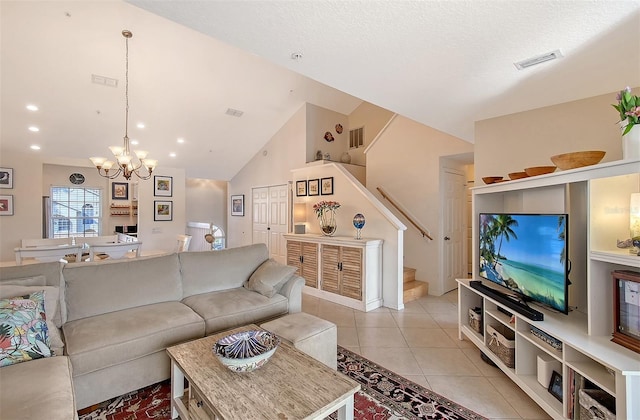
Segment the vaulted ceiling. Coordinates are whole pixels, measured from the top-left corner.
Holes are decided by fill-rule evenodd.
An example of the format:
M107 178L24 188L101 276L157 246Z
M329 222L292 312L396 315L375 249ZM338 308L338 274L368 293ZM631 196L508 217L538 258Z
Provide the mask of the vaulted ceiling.
M474 121L612 92L629 86L640 86L640 1L501 0L403 1L347 1L325 0L297 1L151 1L4 1L0 2L1 25L1 150L23 150L36 143L50 162L88 162L85 157L109 154L107 146L121 144L124 133L124 39L119 32L128 28L134 35L130 42L130 133L161 165L186 168L188 176L229 180L305 102L348 114L364 100L473 143ZM520 71L512 63L558 49L565 57ZM92 83L92 74L118 80L117 88ZM228 107L245 112L240 119L226 114ZM36 113L24 109L29 102L40 106ZM28 126L38 125L40 132L29 132Z

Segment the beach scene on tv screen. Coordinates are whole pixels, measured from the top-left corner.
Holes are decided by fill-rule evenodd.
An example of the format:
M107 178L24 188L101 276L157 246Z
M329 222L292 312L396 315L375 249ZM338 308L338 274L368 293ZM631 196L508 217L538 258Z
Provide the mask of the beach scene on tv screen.
M530 215L480 214L480 276L510 289L533 300L561 311L566 311L565 293L566 283L566 260L567 256L566 241L566 215Z

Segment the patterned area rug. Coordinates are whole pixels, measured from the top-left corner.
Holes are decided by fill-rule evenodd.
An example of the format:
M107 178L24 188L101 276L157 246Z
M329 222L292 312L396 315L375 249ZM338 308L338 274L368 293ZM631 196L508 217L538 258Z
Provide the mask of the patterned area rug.
M362 384L362 390L356 394L354 405L354 419L361 420L439 419L448 420L477 420L486 418L471 411L366 359L339 346L338 351L338 370ZM170 382L167 380L79 411L79 420L113 420L170 419ZM329 418L336 419L335 413Z

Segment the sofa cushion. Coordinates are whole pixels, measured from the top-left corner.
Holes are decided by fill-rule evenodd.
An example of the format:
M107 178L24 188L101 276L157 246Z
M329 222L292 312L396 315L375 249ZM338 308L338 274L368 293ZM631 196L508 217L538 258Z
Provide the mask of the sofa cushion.
M66 265L63 270L63 274L66 285L67 321L73 321L83 318L140 306L169 301L179 301L182 297L182 292L177 254L156 257L123 260L79 263Z
M52 286L23 286L2 284L0 287L0 299L3 299L18 296L23 296L38 291L44 291L44 300L47 328L50 341L50 346L54 353L62 356L64 344L60 334L59 325L55 325L54 318L60 320L60 309L59 288Z
M52 420L72 420L77 418L74 394L72 383L72 367L68 357L60 356L35 360L25 363L0 368L0 384L4 385L0 394L0 419L23 420L43 419Z
M46 322L46 317L41 316L45 313L44 302L44 291L38 291L29 295L0 299L0 366L6 366L31 360L51 356L50 344Z
M73 364L75 376L102 369L148 355L184 341L204 337L204 322L193 310L179 302L162 302L123 310L71 321L63 326L67 347L67 352Z
M297 268L292 266L283 265L273 259L269 259L261 264L254 272L243 286L248 289L259 293L267 297L272 297L286 282L293 274Z
M183 285L183 297L201 294L209 292L231 289L241 287L261 264L269 258L268 251L266 245L261 243L252 245L209 252L184 252L179 254Z
M206 327L205 334L209 335L219 331L253 323L257 323L284 314L288 312L288 301L284 296L277 294L270 298L240 287L235 289L195 295L186 298L182 301L190 307L204 319Z

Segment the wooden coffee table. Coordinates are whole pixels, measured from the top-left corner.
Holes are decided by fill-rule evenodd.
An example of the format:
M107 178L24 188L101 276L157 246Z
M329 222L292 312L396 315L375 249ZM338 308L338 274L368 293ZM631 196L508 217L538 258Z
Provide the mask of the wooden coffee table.
M255 325L249 325L168 348L167 352L171 360L172 408L172 419L180 415L182 420L200 419L322 419L337 410L339 419L353 419L354 395L360 388L360 384L344 375L331 369L285 342L281 343L275 353L263 367L252 372L238 373L231 371L219 361L212 350L217 340L232 333L261 329Z

